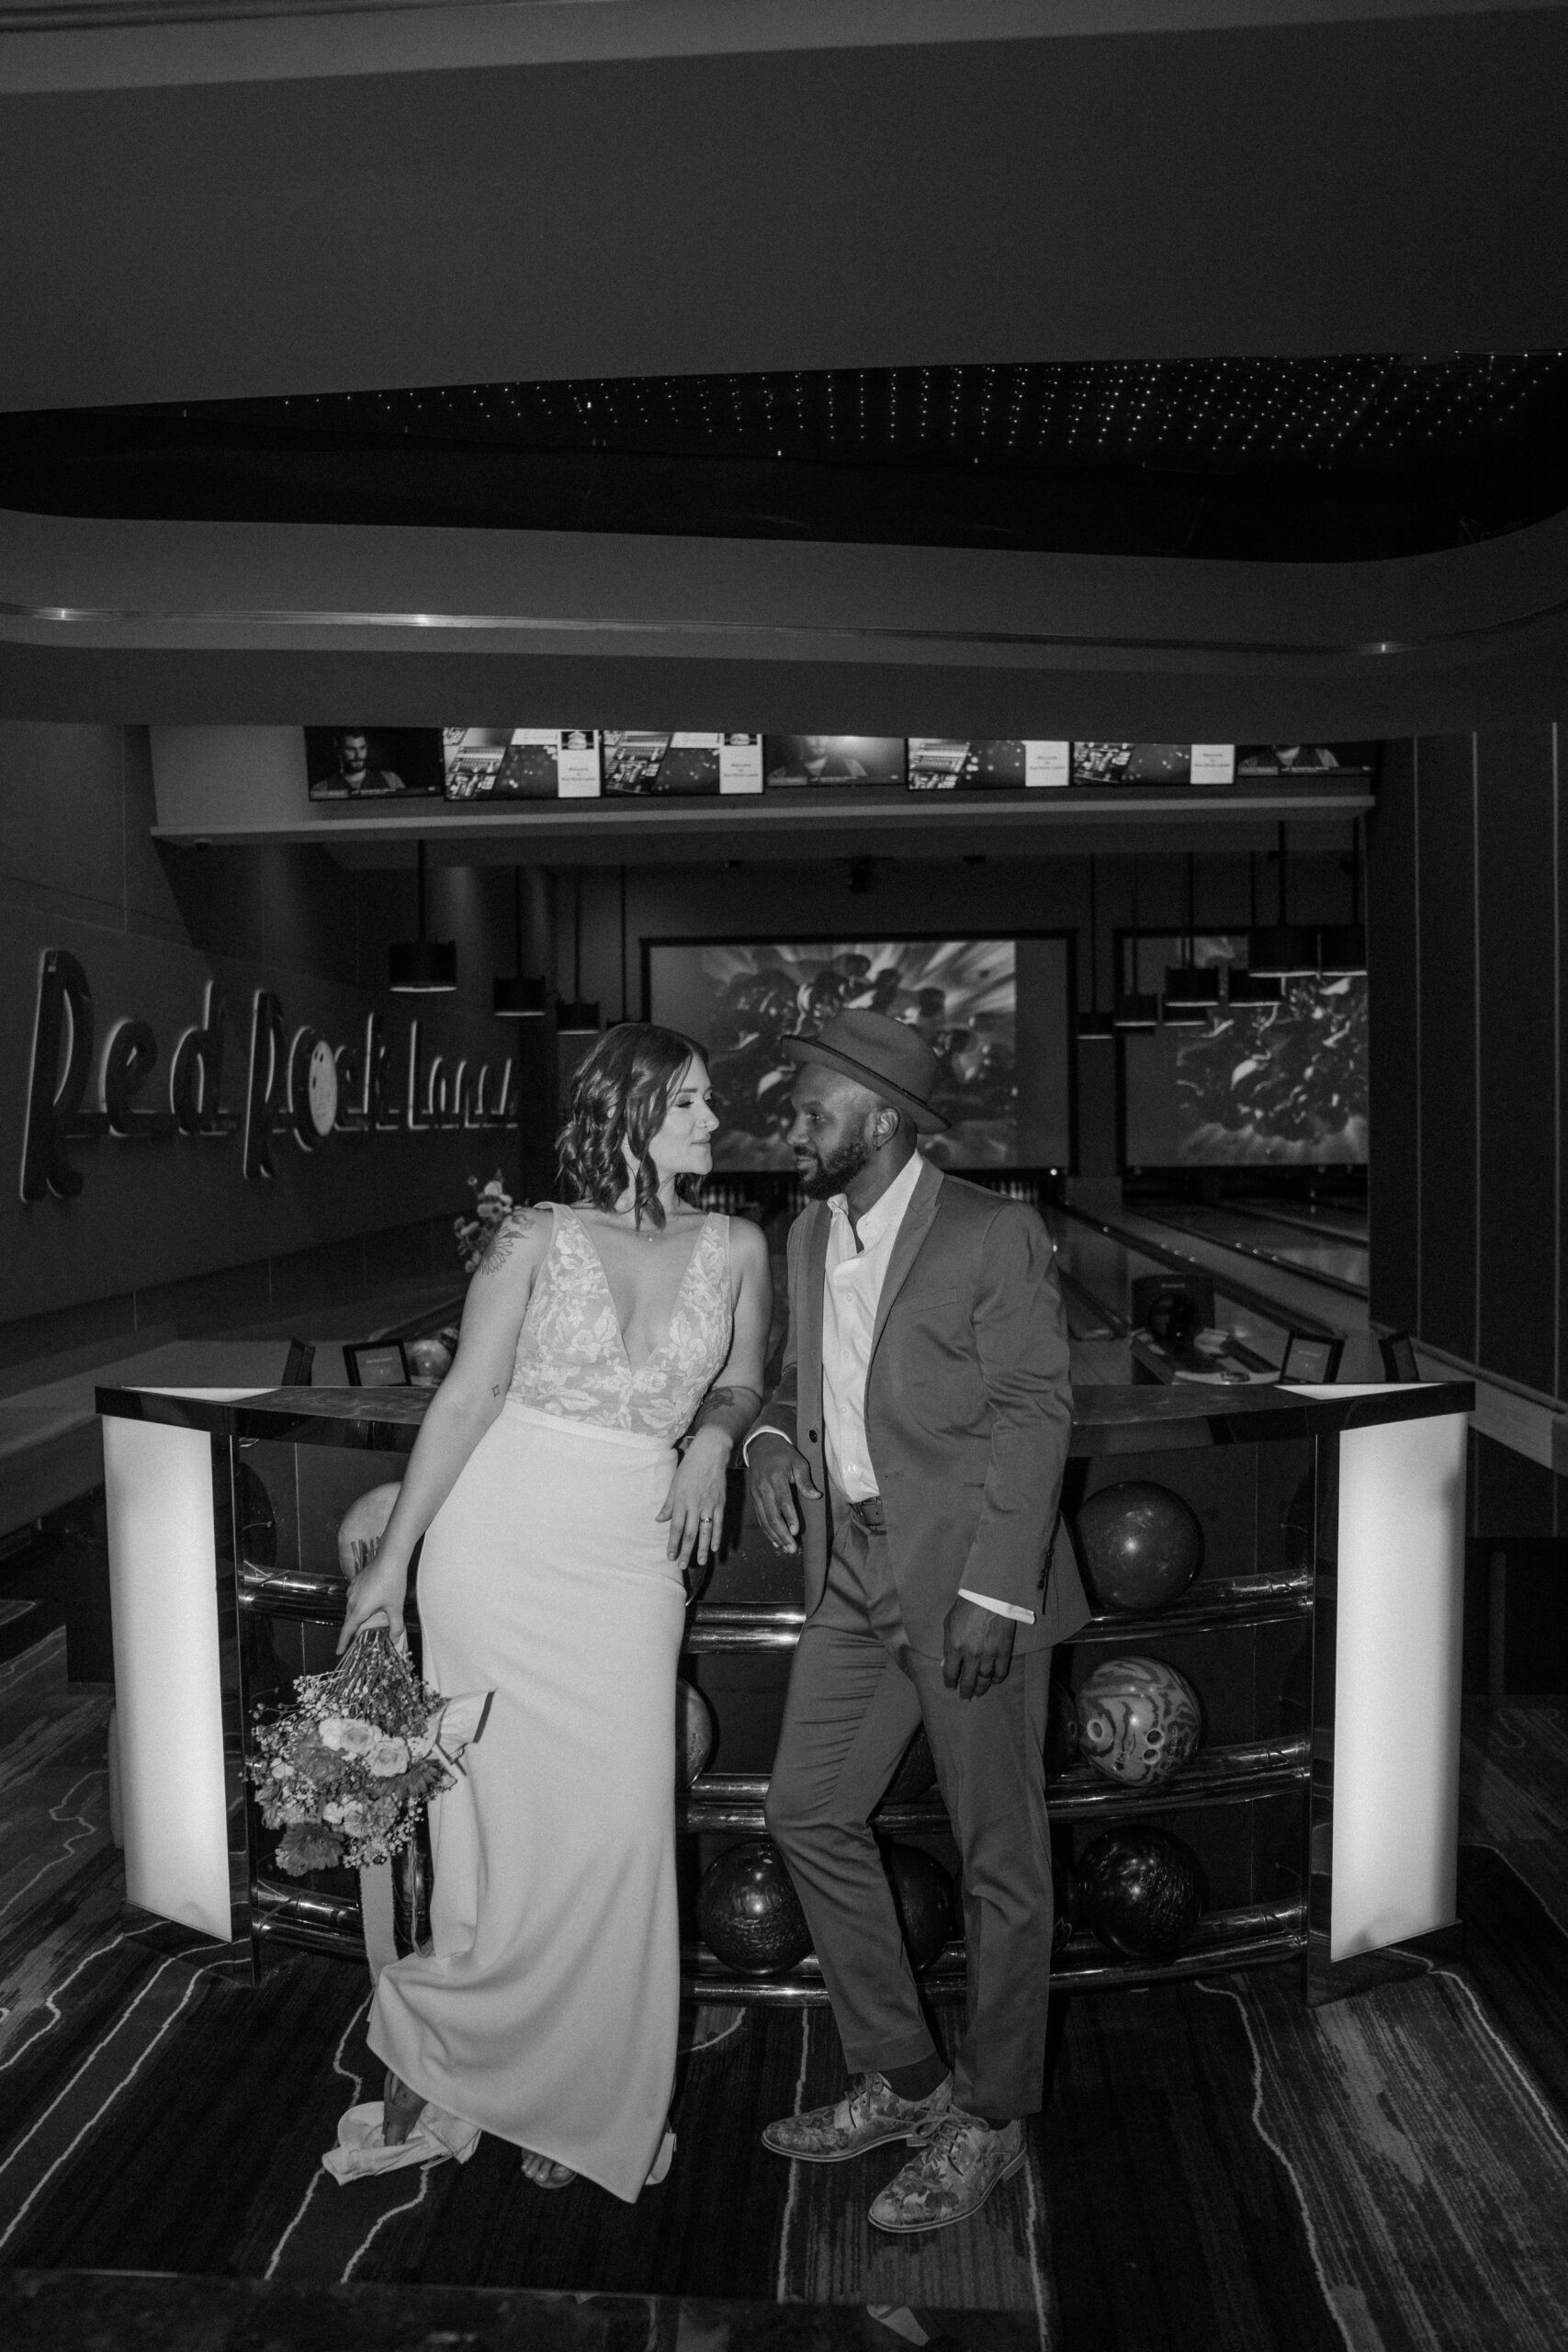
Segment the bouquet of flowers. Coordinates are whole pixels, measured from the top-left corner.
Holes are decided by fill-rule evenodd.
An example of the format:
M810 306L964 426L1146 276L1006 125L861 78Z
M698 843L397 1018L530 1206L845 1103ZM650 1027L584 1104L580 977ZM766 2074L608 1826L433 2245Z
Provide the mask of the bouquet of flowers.
M476 1193L473 1216L455 1218L455 1233L465 1274L476 1272L498 1227L513 1212L515 1203L505 1188L501 1169L481 1186L477 1177L468 1178L469 1188Z
M334 1671L299 1679L291 1709L268 1722L258 1710L250 1770L265 1826L280 1831L277 1864L291 1876L340 1864L361 1868L385 1862L407 1847L428 1800L454 1785L464 1747L480 1736L492 1695L485 1691L448 1700L418 1679L384 1625L363 1628Z

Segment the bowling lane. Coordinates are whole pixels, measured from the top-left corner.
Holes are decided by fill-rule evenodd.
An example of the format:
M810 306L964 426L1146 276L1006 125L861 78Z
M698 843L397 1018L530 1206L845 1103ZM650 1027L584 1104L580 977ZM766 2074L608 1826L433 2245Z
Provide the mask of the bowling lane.
M1067 1297L1070 1334L1076 1311L1071 1286L1080 1285L1080 1297L1103 1305L1110 1320L1127 1329L1133 1322L1132 1285L1136 1277L1170 1272L1164 1261L1099 1231L1059 1209L1044 1212L1057 1249ZM1222 1327L1264 1362L1277 1369L1283 1362L1289 1324L1264 1317L1252 1305L1226 1295L1224 1268L1215 1272L1217 1317ZM1127 1367L1119 1378L1132 1379L1132 1359L1123 1348Z
M1369 1253L1367 1245L1337 1235L1306 1233L1300 1226L1269 1216L1260 1208L1238 1212L1228 1206L1180 1204L1153 1207L1141 1203L1141 1214L1184 1234L1199 1237L1261 1263L1305 1273L1332 1287L1365 1297L1369 1285Z
M1328 1328L1348 1336L1367 1334L1369 1327L1366 1295L1316 1278L1303 1268L1270 1263L1243 1254L1190 1228L1180 1228L1148 1216L1143 1209L1121 1208L1112 1220L1121 1238L1132 1248L1145 1240L1152 1252L1173 1254L1197 1270L1213 1275L1218 1289L1242 1293L1259 1313L1280 1317L1281 1331L1289 1325L1308 1330Z

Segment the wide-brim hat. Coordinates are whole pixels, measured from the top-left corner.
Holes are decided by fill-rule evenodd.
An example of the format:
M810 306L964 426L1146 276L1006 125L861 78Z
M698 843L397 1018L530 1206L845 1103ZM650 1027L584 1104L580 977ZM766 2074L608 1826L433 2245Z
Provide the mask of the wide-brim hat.
M938 1057L912 1027L873 1011L851 1009L833 1017L819 1032L792 1034L782 1040L784 1052L795 1063L814 1063L844 1072L894 1107L908 1114L919 1134L932 1135L945 1131L951 1123L930 1102L942 1071Z

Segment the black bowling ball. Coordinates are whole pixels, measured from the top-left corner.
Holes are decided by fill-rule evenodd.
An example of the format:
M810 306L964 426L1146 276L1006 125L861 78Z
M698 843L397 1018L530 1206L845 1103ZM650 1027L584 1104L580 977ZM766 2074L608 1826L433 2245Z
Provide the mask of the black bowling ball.
M1055 1846L1053 1852L1054 1920L1052 1945L1053 1957L1058 1955L1070 1940L1080 1922L1080 1904L1077 1880L1069 1848L1064 1843Z
M918 1973L936 1959L957 1929L957 1906L953 1882L945 1869L927 1851L912 1845L897 1843L883 1849L898 1920L912 1966Z
M1157 1827L1136 1826L1102 1833L1082 1853L1077 1870L1082 1915L1094 1934L1112 1951L1134 1960L1164 1961L1173 1957L1188 1943L1202 1915L1208 1896L1204 1877L1197 1857L1180 1838Z
M1201 1528L1196 1516L1182 1498L1153 1481L1124 1481L1090 1494L1078 1510L1076 1528L1081 1559L1096 1604L1103 1610L1154 1611L1169 1604L1186 1589L1199 1570L1202 1550Z
M739 1974L764 1977L781 1973L803 1961L811 1949L810 1932L783 1858L770 1840L757 1838L729 1848L709 1866L699 1885L696 1902L697 1921L703 1939L718 1959Z

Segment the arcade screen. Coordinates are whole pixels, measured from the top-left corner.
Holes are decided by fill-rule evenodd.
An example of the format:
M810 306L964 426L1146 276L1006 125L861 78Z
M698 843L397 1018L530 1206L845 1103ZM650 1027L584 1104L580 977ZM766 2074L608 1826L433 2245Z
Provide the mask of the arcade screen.
M440 795L443 788L442 738L439 729L323 727L304 729L309 797L313 800L344 800Z
M1368 1159L1368 998L1366 977L1315 977L1286 982L1279 1004L1216 1008L1201 1026L1129 1033L1123 1039L1125 1162L1129 1168L1363 1165ZM1137 944L1137 986L1153 993L1163 989L1165 968L1182 960L1182 943L1177 937L1141 937ZM1200 965L1245 965L1245 938L1210 935L1194 943ZM1131 978L1131 942L1122 942L1125 978Z
M764 740L764 775L768 786L874 785L901 786L906 780L906 739L848 736L769 735Z
M954 1169L1067 1168L1073 1156L1069 1046L1072 1011L1067 940L1062 934L978 941L892 940L802 944L776 942L649 942L646 952L649 1016L692 1036L705 1047L723 1125L714 1145L717 1171L789 1170L794 1167L784 1141L791 1120L795 1067L781 1048L786 1035L817 1028L842 1009L871 1008L909 1023L933 1046L943 1070L934 1102L953 1124L923 1147L935 1164Z

